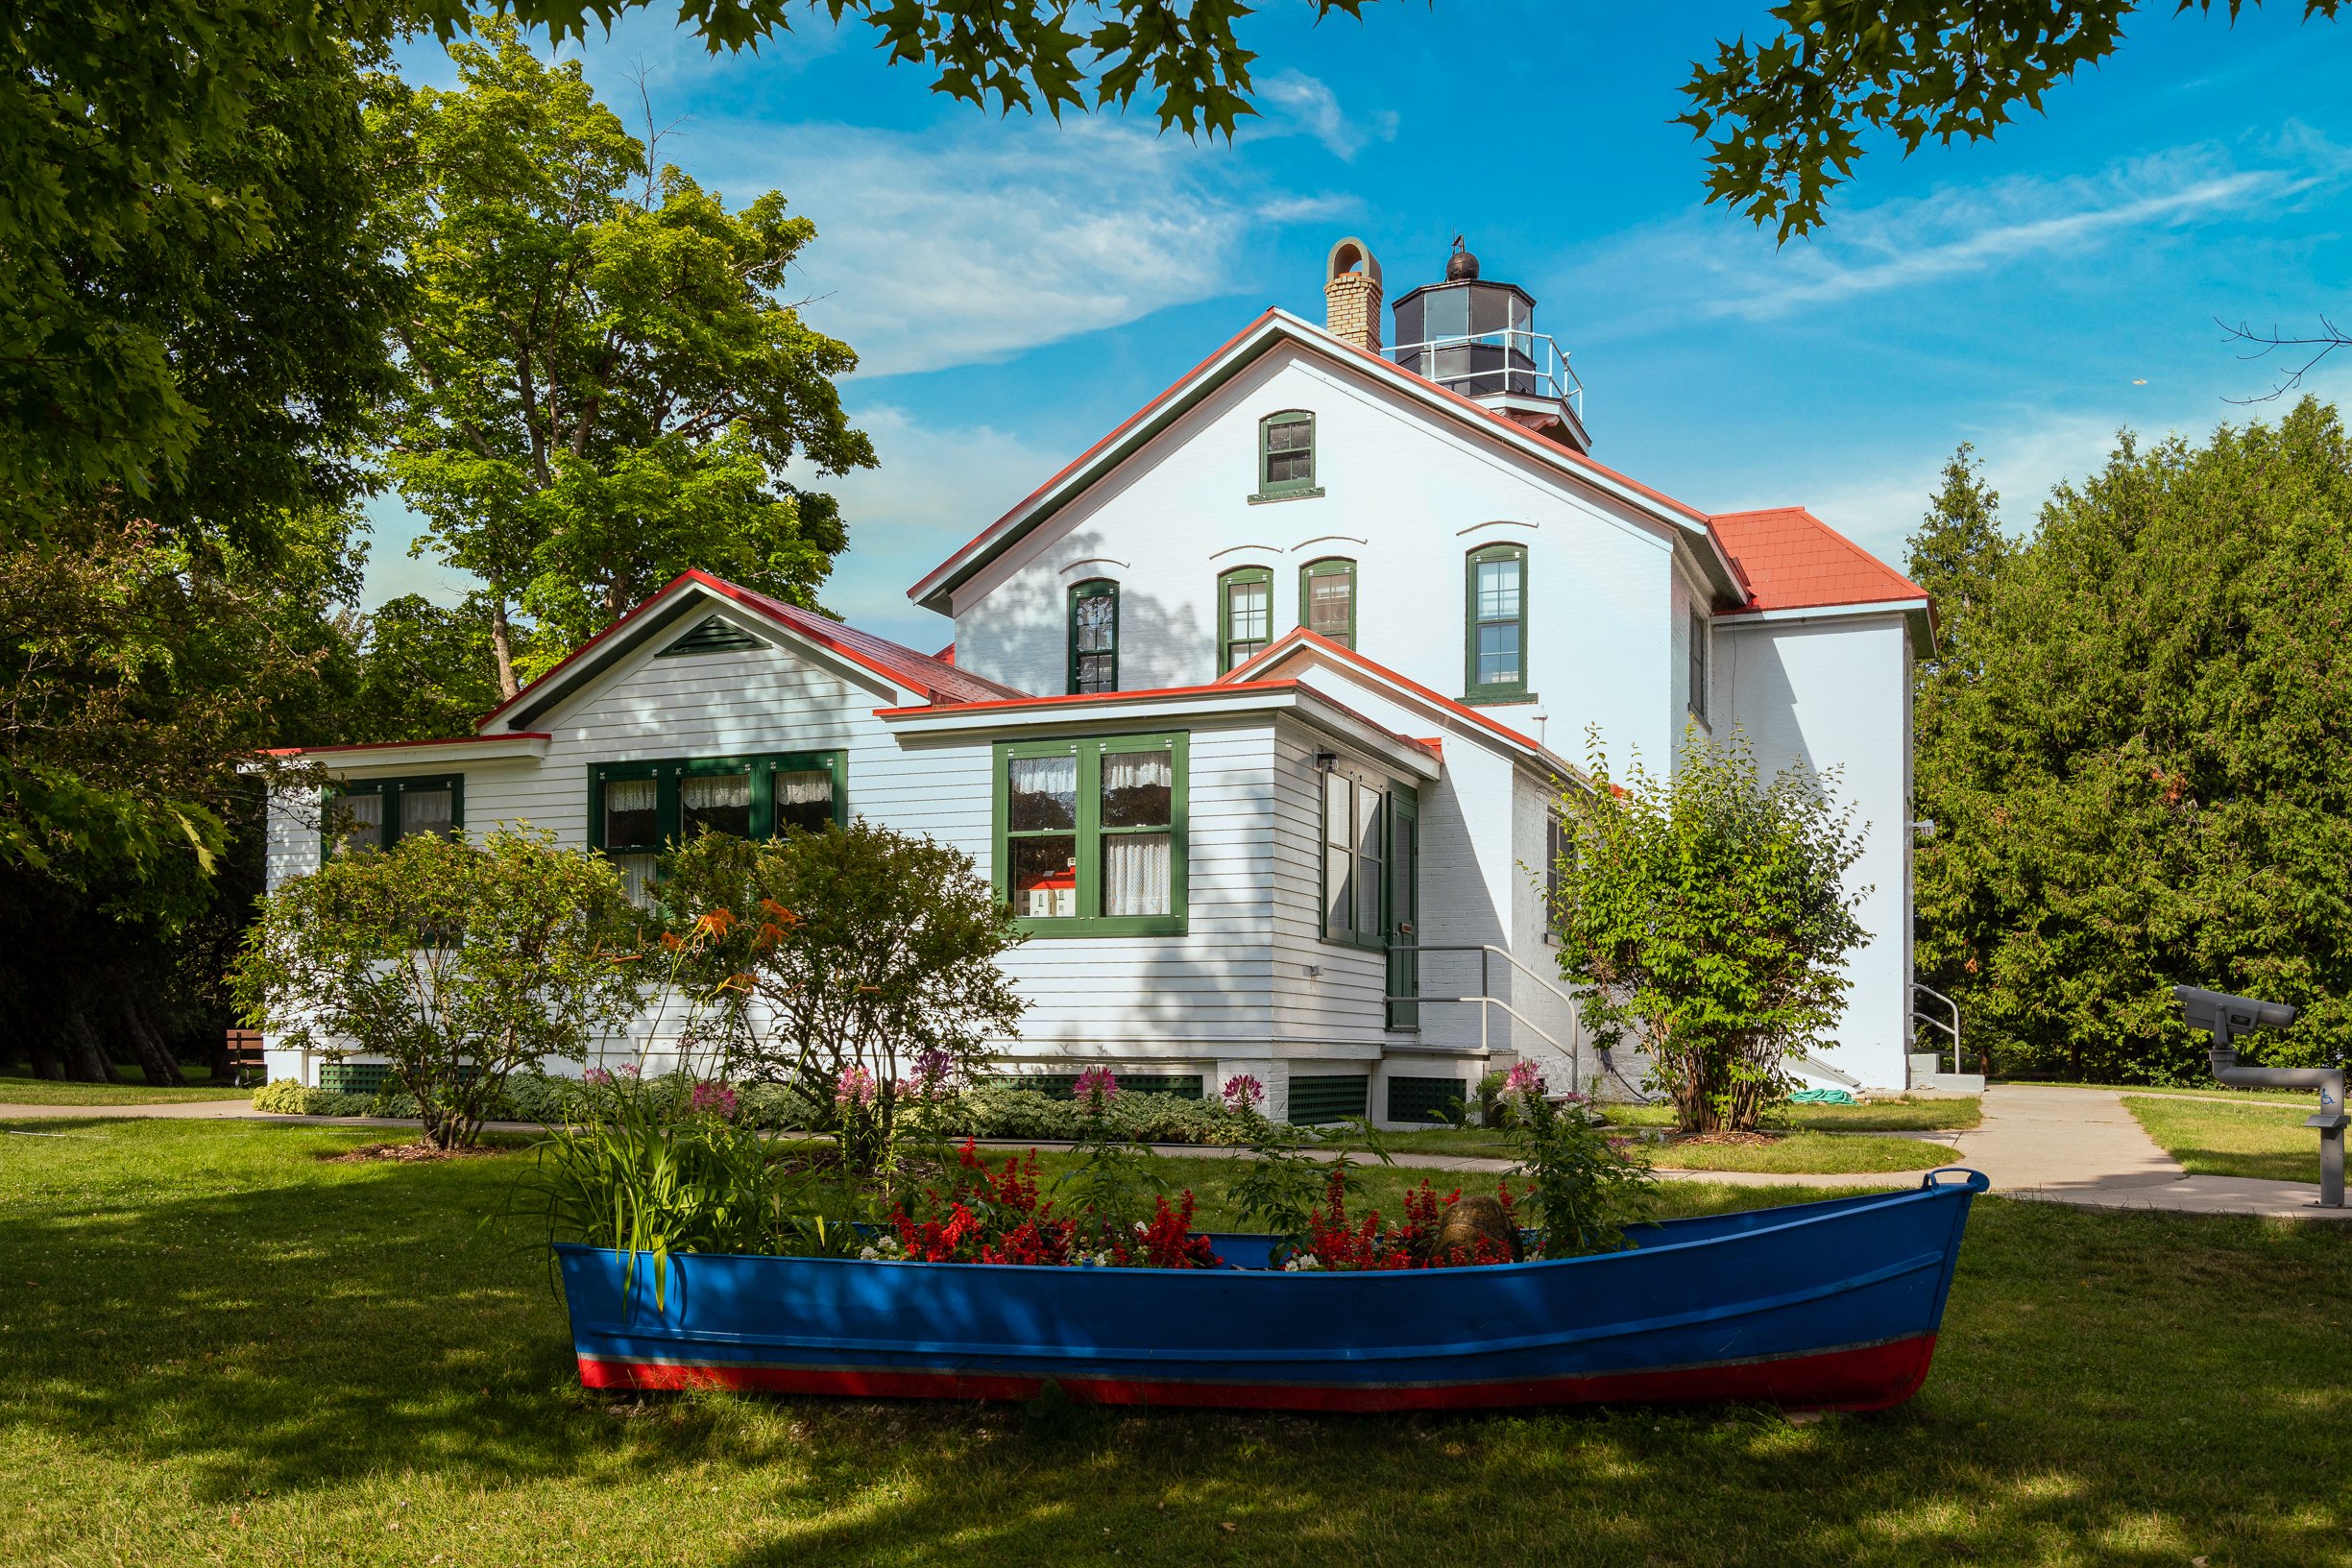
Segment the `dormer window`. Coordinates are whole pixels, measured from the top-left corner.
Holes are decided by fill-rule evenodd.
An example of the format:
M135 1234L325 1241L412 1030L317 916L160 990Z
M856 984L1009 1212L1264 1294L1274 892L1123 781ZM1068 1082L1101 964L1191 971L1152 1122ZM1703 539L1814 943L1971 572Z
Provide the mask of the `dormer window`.
M1271 415L1260 422L1259 487L1253 502L1322 495L1317 484L1314 414L1295 409Z
M1312 632L1351 649L1355 646L1356 563L1347 559L1330 558L1310 563L1301 569L1299 598L1300 623Z
M1069 598L1069 691L1073 694L1107 693L1118 690L1119 585L1103 579L1073 586Z

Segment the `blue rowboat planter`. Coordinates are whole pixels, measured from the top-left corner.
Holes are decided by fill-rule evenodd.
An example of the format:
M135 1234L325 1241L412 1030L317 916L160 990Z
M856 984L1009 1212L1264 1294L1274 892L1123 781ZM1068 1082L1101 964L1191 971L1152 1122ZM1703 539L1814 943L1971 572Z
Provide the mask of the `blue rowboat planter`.
M1210 1233L1217 1267L1062 1266L673 1252L657 1293L644 1257L571 1243L556 1246L582 1383L599 1389L726 1388L884 1397L1029 1399L1053 1383L1074 1400L1128 1405L1355 1411L1624 1403L1766 1402L1801 1409L1879 1410L1905 1402L1927 1378L1972 1198L1990 1185L1981 1173L1947 1167L1909 1190L1630 1227L1622 1249L1568 1258L1435 1268L1303 1271L1275 1268L1273 1237Z

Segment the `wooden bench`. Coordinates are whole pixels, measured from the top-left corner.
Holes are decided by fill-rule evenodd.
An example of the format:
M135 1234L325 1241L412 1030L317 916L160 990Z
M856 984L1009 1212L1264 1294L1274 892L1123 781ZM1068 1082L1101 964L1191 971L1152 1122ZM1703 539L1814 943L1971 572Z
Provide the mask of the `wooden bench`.
M261 1084L266 1078L266 1066L260 1030L230 1028L226 1030L223 1043L216 1052L213 1067L213 1078L216 1084L225 1082L237 1087Z

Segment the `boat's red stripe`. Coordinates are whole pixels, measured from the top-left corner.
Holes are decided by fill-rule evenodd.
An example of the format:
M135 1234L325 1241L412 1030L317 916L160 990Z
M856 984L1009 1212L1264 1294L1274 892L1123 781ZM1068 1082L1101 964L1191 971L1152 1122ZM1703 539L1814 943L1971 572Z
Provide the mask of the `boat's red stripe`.
M1775 1360L1603 1375L1458 1385L1258 1384L1067 1377L1055 1380L1073 1400L1107 1404L1369 1412L1601 1403L1765 1402L1799 1408L1882 1409L1901 1404L1921 1387L1929 1367L1936 1337L1927 1337ZM1043 1377L859 1368L827 1368L657 1362L581 1356L581 1383L591 1388L660 1390L709 1387L791 1393L967 1400L1026 1400L1040 1393Z

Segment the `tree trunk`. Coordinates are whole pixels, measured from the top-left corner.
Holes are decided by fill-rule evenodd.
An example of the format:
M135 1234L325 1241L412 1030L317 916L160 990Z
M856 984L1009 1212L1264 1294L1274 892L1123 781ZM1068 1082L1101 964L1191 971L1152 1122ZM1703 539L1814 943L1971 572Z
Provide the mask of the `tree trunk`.
M148 1084L152 1086L183 1086L186 1081L171 1052L168 1043L157 1027L134 990L127 984L118 993L119 1010L123 1030Z
M65 1079L65 1066L54 1043L46 1037L33 1037L26 1040L25 1047L33 1075L37 1079L57 1081Z
M68 1002L60 1014L61 1029L60 1041L66 1077L72 1081L91 1083L116 1083L121 1081L97 1032L92 1026L78 999Z
M505 601L502 595L495 595L491 602L491 637L501 699L511 699L519 693L521 688L514 667L512 637Z

